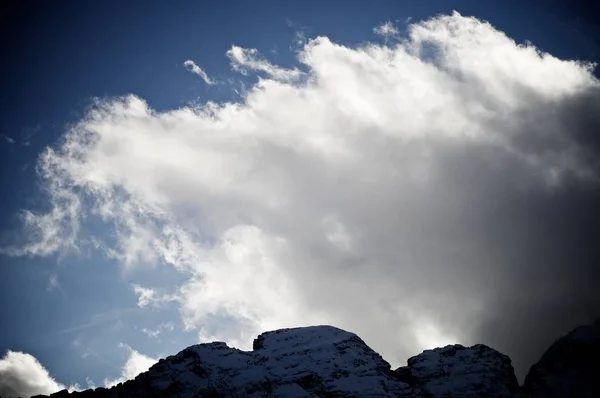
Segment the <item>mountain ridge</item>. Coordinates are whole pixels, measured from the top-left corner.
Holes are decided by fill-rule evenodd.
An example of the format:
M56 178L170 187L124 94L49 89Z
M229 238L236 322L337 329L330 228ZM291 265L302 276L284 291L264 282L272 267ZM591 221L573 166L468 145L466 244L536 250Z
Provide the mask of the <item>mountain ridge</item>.
M244 351L229 347L222 342L193 345L176 354L160 360L147 371L130 380L112 387L69 393L66 389L48 396L38 395L32 398L208 397L388 397L415 398L452 397L484 397L546 398L561 397L584 398L600 396L594 379L600 369L600 319L592 324L580 327L555 341L537 363L532 366L522 386L517 383L510 357L482 343L467 347L458 344L427 350L407 360L407 365L395 369L357 335L332 326L325 325L283 329L262 333L253 341L253 351Z

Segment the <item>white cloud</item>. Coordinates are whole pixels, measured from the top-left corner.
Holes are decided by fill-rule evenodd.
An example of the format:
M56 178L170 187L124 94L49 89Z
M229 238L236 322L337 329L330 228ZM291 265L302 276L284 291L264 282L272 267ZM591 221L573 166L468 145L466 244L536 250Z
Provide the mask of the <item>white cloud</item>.
M222 103L157 112L136 96L103 100L64 137L64 145L41 155L39 169L49 188L52 211L25 218L35 233L31 242L13 254L46 255L91 239L85 221L96 217L112 228L110 237L93 236L105 253L128 267L158 264L170 265L189 278L171 295L134 285L140 308L167 301L178 303L186 328L198 331L201 340L218 339L247 348L257 332L280 327L328 323L356 332L394 364L432 344L454 338L459 342L473 342L479 325L503 303L527 293L526 303L544 303L565 290L560 266L539 254L560 245L543 209L554 208L571 189L599 181L594 149L573 131L584 131L583 98L600 90L588 64L557 59L530 46L519 45L487 23L453 14L410 25L408 38L394 46L371 44L355 47L341 46L322 36L308 42L297 57L308 72L278 67L251 50L234 46L227 52L234 70L267 75L248 90L241 103Z
M302 72L296 68L290 69L282 68L274 65L262 57L261 57L257 49L246 49L236 46L232 46L230 50L227 51L227 55L231 62L233 69L247 74L252 71L265 73L270 78L281 82L293 81L302 76Z
M138 296L138 306L142 308L147 306L155 300L156 293L153 289L147 288L142 287L134 284L133 287L134 291Z
M145 334L150 338L154 338L157 339L161 332L161 330L159 329L155 329L143 328L142 331Z
M135 294L138 295L138 299L137 304L140 308L144 308L150 306L158 308L169 302L179 301L179 296L172 294L162 294L151 288L147 288L134 284L132 286Z
M400 33L398 29L396 27L391 21L388 21L384 23L374 28L373 27L373 32L376 34L381 36L387 39L395 37L398 37Z
M200 76L207 85L212 85L216 84L216 82L208 76L206 72L201 68L193 61L191 60L186 60L183 65L187 68L186 69L191 72L199 76Z
M105 387L109 388L125 381L133 379L138 375L148 370L151 366L155 364L158 360L147 356L138 352L127 345L123 344L119 344L120 347L127 349L128 353L128 358L121 370L121 376L115 379L105 379L104 382Z
M0 361L0 396L7 397L15 397L19 396L24 398L39 394L50 394L66 388L65 386L54 380L40 362L36 358L29 354L21 352L17 352L9 350Z
M86 377L86 382L88 390L89 389L96 389L97 387L93 380L89 377Z
M158 325L155 329L145 328L142 329L142 332L148 336L149 338L158 339L159 335L163 333L165 331L173 331L174 329L174 325L170 322L166 322L168 323L163 323Z

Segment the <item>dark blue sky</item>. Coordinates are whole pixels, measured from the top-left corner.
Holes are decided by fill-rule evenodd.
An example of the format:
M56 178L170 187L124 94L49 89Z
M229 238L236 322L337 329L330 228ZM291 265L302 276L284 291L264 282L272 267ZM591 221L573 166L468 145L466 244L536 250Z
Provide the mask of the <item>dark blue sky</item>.
M290 48L296 31L301 30L310 38L325 35L335 42L354 45L372 39L372 28L386 21L397 21L400 27L409 16L414 21L455 10L490 22L518 42L531 41L539 48L561 58L600 60L600 50L594 37L599 31L591 8L572 1L423 1L311 1L175 1L171 2L73 1L51 2L15 1L3 6L1 21L0 108L0 245L12 244L20 240L18 215L21 209L42 209L47 205L34 169L38 156L48 146L56 145L67 126L80 118L93 97L119 96L132 93L144 99L156 110L174 109L192 101L219 101L236 99L231 86L206 86L199 77L187 72L181 64L187 59L195 60L210 76L225 80L232 75L225 53L232 45L259 50L278 65L293 65L294 59ZM0 354L9 349L30 353L40 360L56 379L66 384L77 382L84 386L87 375L100 384L103 377L116 377L126 354L116 344L123 342L150 356L167 355L196 341L196 334L182 330L176 307L158 311L143 311L137 308L130 281L142 284L174 284L182 277L169 269L124 271L113 262L83 253L79 256L40 258L0 256L0 317L4 326L0 332ZM163 322L172 322L178 326L159 344L138 332L143 327L151 328ZM48 288L50 277L57 276L61 288Z

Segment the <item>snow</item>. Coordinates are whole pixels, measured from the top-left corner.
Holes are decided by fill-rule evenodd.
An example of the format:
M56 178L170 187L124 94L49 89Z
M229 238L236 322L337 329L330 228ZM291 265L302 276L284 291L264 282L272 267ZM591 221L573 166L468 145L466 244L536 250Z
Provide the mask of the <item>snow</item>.
M249 352L228 347L225 343L219 342L192 346L154 366L144 377L150 380L151 386L163 392L172 385L178 385L189 391L199 394L212 388L227 396L261 396L270 395L290 397L304 397L317 396L324 392L330 392L340 396L363 396L396 397L411 391L405 383L390 379L390 366L356 335L331 326L313 326L301 328L286 329L260 334L255 344L257 348Z

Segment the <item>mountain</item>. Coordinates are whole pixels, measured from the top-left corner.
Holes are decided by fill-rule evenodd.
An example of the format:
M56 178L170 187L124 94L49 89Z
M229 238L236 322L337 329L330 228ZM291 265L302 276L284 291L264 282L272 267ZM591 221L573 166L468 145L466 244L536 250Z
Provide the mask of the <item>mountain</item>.
M549 398L570 397L600 398L600 388L598 388L598 377L600 377L600 319L591 325L578 327L568 334L554 342L537 363L532 366L526 377L522 388L523 396L528 396Z
M261 334L254 340L253 350L248 352L229 347L223 342L194 345L173 356L163 359L136 378L108 389L102 388L70 393L66 390L50 395L51 398L194 397L391 397L414 398L447 397L505 397L526 398L567 397L572 398L600 396L594 377L599 374L600 344L600 321L591 325L578 328L555 342L529 372L523 386L519 386L509 357L487 346L480 344L469 347L454 345L428 350L408 359L407 366L392 370L387 362L355 334L330 326L317 326L277 330Z

